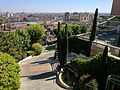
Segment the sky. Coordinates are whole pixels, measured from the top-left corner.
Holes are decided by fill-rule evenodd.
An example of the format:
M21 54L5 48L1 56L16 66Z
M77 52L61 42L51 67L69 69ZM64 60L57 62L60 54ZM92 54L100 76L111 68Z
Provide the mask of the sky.
M105 12L110 13L111 11L112 4L113 0L0 0L0 12L41 12L45 13L46 12L50 13L50 12L54 13L63 12L94 12L97 7L99 10L99 12Z

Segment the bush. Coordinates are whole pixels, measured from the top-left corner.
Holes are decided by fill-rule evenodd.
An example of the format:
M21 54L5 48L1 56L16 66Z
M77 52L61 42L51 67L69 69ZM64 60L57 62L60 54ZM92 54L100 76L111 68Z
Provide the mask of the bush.
M27 56L34 56L34 51L27 51Z
M9 55L5 53L0 52L0 90L18 90L20 86L20 73L19 75L20 70L19 63L18 65L15 61L15 59L14 59Z
M39 43L35 43L32 45L32 49L35 53L35 55L37 55L41 54L42 50L42 45Z
M0 51L10 54L12 56L18 61L26 57L27 55L26 54L26 50L29 49L30 45L30 37L27 31L23 30L18 30L14 32L0 32Z

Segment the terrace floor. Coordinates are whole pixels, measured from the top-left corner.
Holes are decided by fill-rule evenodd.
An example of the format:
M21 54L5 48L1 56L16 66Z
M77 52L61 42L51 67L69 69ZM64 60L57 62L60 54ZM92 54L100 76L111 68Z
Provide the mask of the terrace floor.
M44 52L40 55L39 56L35 56L32 58L28 60L24 61L21 63L20 64L21 70L20 74L21 86L19 90L66 90L60 87L56 84L56 76L54 72L53 70L52 72L52 68L50 63L52 59L53 61L54 51L50 51L48 52Z

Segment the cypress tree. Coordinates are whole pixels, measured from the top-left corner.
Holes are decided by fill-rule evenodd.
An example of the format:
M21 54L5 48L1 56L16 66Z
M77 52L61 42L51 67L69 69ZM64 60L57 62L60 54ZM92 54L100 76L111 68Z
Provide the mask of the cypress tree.
M97 20L98 12L98 8L97 8L94 15L93 26L92 24L92 29L90 37L90 41L88 49L89 49L88 52L88 56L87 54L88 58L90 55L92 43L95 39L96 35L97 25Z
M108 46L106 46L103 52L102 64L105 64L107 62L108 56Z
M59 46L60 34L59 35L60 31L60 22L58 22L58 29L57 42L57 49L59 53Z
M60 67L63 68L67 61L67 56L68 50L67 46L68 48L68 32L67 25L66 23L64 31L61 31L60 28L60 24L58 21L58 30L57 43L58 57L59 63L60 61Z
M104 90L105 89L107 74L106 76L107 65L106 65L108 58L108 46L106 46L103 52L102 58L101 61L101 69L100 67L99 78L98 76L99 80L98 82L99 86L98 84L99 87L99 90Z
M95 39L97 27L97 21L98 11L98 7L95 12L93 23L92 28L90 39L91 44L92 42L92 41L96 40Z
M68 25L66 23L65 28L65 36L64 41L65 41L64 43L65 51L64 50L65 54L64 52L65 58L64 57L65 60L64 64L66 64L68 56Z
M119 37L117 43L117 47L120 47L120 34L119 32Z
M117 47L120 47L120 34L119 32L119 37L117 43ZM118 56L119 58L120 56L120 50Z
M58 57L59 62L60 62L60 58L62 58L60 56L61 52L60 48L61 50L60 45L60 38L61 40L60 35L60 22L58 22L58 32L57 41L57 45Z

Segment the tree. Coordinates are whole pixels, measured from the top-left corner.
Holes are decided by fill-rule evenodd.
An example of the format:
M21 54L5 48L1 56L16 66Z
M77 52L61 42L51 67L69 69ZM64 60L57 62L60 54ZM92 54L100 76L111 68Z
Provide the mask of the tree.
M94 41L96 36L97 24L98 11L98 9L96 9L94 17L92 29L90 37L90 40L91 44L93 40Z
M119 37L117 43L117 47L120 47L120 34L119 32Z
M117 47L120 47L120 34L119 32L119 37L117 43ZM118 55L120 58L120 52L119 50L119 55Z
M0 26L3 22L4 24L6 20L2 18L0 18Z
M3 32L0 32L1 33L0 36L0 48L1 46L0 51L8 53L15 58L15 59L20 60L26 57L27 56L26 52L27 48L28 50L30 46L30 37L27 31L23 30L18 30L14 32L5 32L7 33Z
M24 51L28 50L30 48L30 44L31 42L29 33L25 30L18 30L17 29L16 34L18 34L20 39L19 38L19 42L20 40L23 46Z
M102 64L105 64L107 62L108 56L108 46L106 46L103 52L103 55Z
M71 36L76 35L82 33L86 33L88 28L87 25L81 24L82 25L71 24L67 24L68 31L67 29L68 33L68 36ZM63 33L64 33L65 25L61 25L61 29L60 32ZM57 37L58 32L57 29L55 29L53 30Z
M36 24L34 25L30 25L28 28L28 32L30 36L31 44L32 45L34 43L42 43L43 40L45 35L45 31L44 27L40 26L42 25Z
M90 37L89 49L88 47L89 51L89 52L87 56L90 56L91 49L92 43L95 39L96 35L97 25L97 19L98 13L98 9L96 9L93 22L92 29Z
M61 50L62 52L61 47L62 43L61 45L61 40L62 36L61 38L60 27L60 22L58 22L58 28L57 41L57 47L58 55L58 59L60 63L61 68L62 67L61 60L62 62L61 55L62 53Z
M68 30L67 25L66 23L65 28L62 32L60 28L60 24L58 21L58 30L57 43L58 57L58 59L60 63L60 67L63 68L67 61L68 45Z
M99 88L99 90L104 90L105 88L105 84L107 83L105 83L107 78L106 73L107 67L106 66L108 65L106 65L108 58L108 46L106 46L103 52L102 58L101 61L101 66L98 76L99 74L99 76L98 80L99 78L98 82L99 86L98 84Z
M86 33L87 31L87 27L88 29L87 25L83 25L85 24L81 25L80 29L81 28L80 32L81 30L81 33Z

